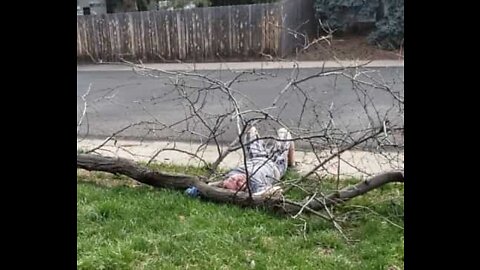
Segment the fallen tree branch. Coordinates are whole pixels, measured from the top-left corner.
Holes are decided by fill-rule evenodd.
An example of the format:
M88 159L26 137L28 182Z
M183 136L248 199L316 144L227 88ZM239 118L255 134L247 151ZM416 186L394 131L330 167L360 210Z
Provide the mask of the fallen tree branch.
M358 183L354 186L350 186L336 192L330 194L325 197L325 204L318 201L312 201L310 205L314 209L318 209L321 207L328 207L337 204L343 203L353 198L364 194L388 183L395 182L404 182L403 172L394 171L396 172L388 172L380 174L368 179Z
M248 193L244 192L238 192L209 185L199 177L188 175L172 174L156 171L124 158L114 157L109 157L91 154L77 154L77 168L84 169L90 171L100 171L125 175L139 182L152 186L162 188L182 190L194 186L198 189L203 198L217 202L226 203L232 203L237 205L250 207L261 206L279 213L292 215L301 211L302 207L310 212L315 211L322 211L326 207L336 204L342 203L391 182L404 182L403 172L387 172L361 182L352 187L348 187L325 197L325 204L315 200L310 200L307 204L303 203L286 200L281 196L270 196L254 195L250 197Z

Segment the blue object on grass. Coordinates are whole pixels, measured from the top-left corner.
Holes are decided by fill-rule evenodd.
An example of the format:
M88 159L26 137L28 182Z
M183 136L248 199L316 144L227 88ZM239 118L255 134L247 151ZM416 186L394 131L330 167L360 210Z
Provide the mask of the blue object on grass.
M185 192L188 196L193 197L198 197L200 194L199 190L196 187L192 186L194 187L190 187L185 190Z

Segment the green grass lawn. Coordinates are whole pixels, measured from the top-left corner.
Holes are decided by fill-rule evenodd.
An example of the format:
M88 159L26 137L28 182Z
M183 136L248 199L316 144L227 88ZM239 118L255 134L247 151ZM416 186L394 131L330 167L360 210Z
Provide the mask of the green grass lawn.
M244 209L231 205L218 204L188 197L178 191L156 189L144 186L131 187L128 178L102 173L79 173L77 179L77 269L390 269L403 269L404 242L403 237L403 185L391 184L354 200L335 210L344 231L353 241L348 244L331 223L314 216L301 216L295 219L276 216L261 209ZM171 172L177 169L169 168Z

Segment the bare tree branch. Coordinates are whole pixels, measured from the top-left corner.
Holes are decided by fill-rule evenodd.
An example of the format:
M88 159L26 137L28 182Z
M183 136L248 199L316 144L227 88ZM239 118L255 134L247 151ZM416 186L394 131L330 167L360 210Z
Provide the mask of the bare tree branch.
M81 96L82 101L84 102L84 107L81 116L77 125L77 137L79 134L80 130L83 120L86 115L87 109L87 96L89 95L91 88L92 84L90 83L88 88L86 92Z

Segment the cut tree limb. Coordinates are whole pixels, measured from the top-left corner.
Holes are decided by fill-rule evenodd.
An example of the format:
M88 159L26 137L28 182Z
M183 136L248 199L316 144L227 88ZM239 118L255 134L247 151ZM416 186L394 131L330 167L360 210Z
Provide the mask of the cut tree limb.
M248 207L262 206L279 213L288 214L294 214L299 212L304 204L300 202L293 202L285 199L281 196L255 196L249 197L248 193L244 192L238 192L209 185L196 176L166 173L153 170L125 158L113 157L109 157L91 154L77 154L77 168L84 169L90 171L100 171L125 175L139 182L152 186L162 188L183 190L194 185L198 190L203 198L217 202L226 203L231 203L242 206L250 206ZM316 200L311 200L305 206L313 210L321 211L327 206L342 203L391 182L404 182L404 177L402 172L387 172L378 175L352 186L326 196L325 201L326 205Z

